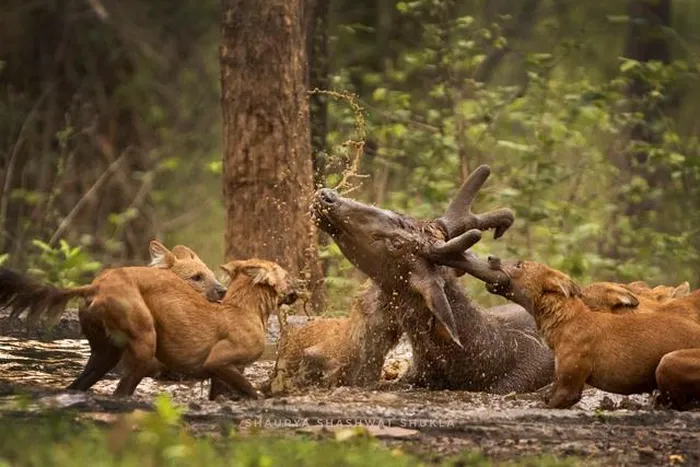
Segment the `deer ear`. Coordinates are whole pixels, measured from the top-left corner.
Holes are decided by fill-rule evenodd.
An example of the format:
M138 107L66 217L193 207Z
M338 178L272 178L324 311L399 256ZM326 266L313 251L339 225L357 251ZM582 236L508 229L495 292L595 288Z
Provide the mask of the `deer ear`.
M688 281L686 281L682 283L682 284L675 288L672 294L672 298L677 298L686 296L690 294L690 286Z
M172 250L172 254L178 259L197 259L198 257L194 252L194 251L187 247L183 245L176 245Z
M572 297L579 297L583 295L580 287L567 276L564 274L560 273L558 274L548 274L543 281L543 285L542 289L544 292L560 294L567 298Z
M176 258L171 251L167 249L164 245L156 240L152 240L149 245L149 250L151 261L148 266L160 268L171 268L175 262Z
M453 313L449 302L444 291L444 283L438 274L432 274L428 271L421 272L412 270L409 281L411 288L421 295L426 305L438 322L446 331L449 336L459 347L463 347L460 341Z

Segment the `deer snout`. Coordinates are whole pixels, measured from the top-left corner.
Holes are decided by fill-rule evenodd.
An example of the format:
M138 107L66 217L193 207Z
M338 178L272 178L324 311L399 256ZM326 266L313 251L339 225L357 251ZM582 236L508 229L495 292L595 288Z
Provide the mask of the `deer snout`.
M339 197L337 193L333 190L326 188L322 188L317 193L317 199L322 203L329 206L337 203Z

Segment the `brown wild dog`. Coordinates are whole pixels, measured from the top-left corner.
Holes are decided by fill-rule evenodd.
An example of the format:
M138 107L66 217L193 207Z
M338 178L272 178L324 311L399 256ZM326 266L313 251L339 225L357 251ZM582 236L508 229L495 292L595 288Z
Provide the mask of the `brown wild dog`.
M645 282L638 281L628 284L609 282L595 282L585 286L582 290L584 303L593 311L612 312L616 313L625 312L647 312L654 311L675 298L686 296L690 293L689 282L684 282L676 287L661 285L651 288Z
M47 284L42 284L26 276L7 269L0 270L0 305L12 308L11 316L17 316L28 308L28 321L34 323L41 317L47 317L50 322L58 319L65 309L69 299L84 297L86 302L79 309L79 322L91 348L91 355L82 373L69 385L67 389L88 390L120 361L123 351L107 334L101 317L91 305L105 300L105 294L112 293L118 298L139 293L138 281L133 280L134 274L149 269L144 267L107 269L99 274L90 285L76 288L60 289ZM158 241L152 240L149 246L151 257L151 267L166 270L183 280L180 283L183 288L189 286L211 301L220 301L226 289L216 278L214 274L199 258L192 250L182 245L177 245L170 251Z
M283 333L278 346L278 354L274 370L270 380L270 389L273 394L283 393L298 388L317 385L325 387L344 386L366 386L379 381L385 356L394 346L401 332L398 322L389 322L390 314L373 310L366 301L369 296L362 293L355 301L349 316L342 318L323 318L315 320L297 328L290 328ZM372 284L368 281L364 286L365 292Z
M150 274L139 274L132 279L139 283L139 294L119 297L112 294L106 295L106 300L91 305L102 317L107 333L121 342L124 352L125 373L115 391L115 395L132 395L142 378L152 373L156 359L168 369L197 378L212 378L210 400L230 388L257 399L257 391L242 374L243 368L258 359L264 351L267 319L280 305L293 303L297 296L295 285L286 271L274 262L257 259L250 259L230 262L220 267L232 278L221 304L208 302L191 288L174 286L172 282L179 281L171 272L148 268Z
M681 409L685 408L687 404L700 402L700 349L685 349L671 352L663 356L656 370L656 380L663 400L667 402L673 407Z
M583 301L581 288L565 274L542 264L526 261L511 261L502 263L498 258L490 257L488 264L471 255L464 255L463 269L486 283L487 290L521 305L534 316L539 331L555 354L555 383L546 401L549 408L567 408L579 401L585 383L609 392L624 394L650 392L657 387L657 367L664 356L675 351L700 348L700 324L678 313L631 313L619 314L591 312ZM700 305L700 294L695 305Z

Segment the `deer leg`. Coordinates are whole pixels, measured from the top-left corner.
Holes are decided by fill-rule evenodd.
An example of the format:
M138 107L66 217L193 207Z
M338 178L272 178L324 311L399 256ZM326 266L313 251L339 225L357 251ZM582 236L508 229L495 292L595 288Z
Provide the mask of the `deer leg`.
M569 358L564 361L557 361L555 379L550 396L545 401L548 408L558 408L562 409L571 407L581 399L582 392L586 382L591 372L590 365L587 359L578 356L575 358Z
M212 382L212 388L210 391L210 398L220 394L221 386L216 380L219 379L233 389L235 389L253 398L258 398L257 391L247 379L243 376L242 371L243 365L241 362L250 360L250 351L235 344L228 340L221 340L214 345L203 365L204 368L213 375Z
M656 377L657 385L662 397L670 402L672 407L677 409L681 409L689 402L695 400L700 400L700 349L686 349L671 352L663 356L659 364L656 369Z

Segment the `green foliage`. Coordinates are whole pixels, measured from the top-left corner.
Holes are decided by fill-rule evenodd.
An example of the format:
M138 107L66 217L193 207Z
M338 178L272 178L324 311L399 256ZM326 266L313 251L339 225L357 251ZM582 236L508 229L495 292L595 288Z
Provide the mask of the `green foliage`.
M697 56L700 44L687 42L681 57L666 65L658 61L643 62L622 57L625 37L619 23L627 20L621 3L556 13L540 9L530 24L514 4L509 15L487 17L479 8L454 1L417 0L397 3L389 19L374 25L391 24L395 40L378 51L374 42L358 34L350 37L341 31L366 28L369 24L338 24L337 49L372 47L366 54L384 54L380 70L339 63L332 81L336 87L358 92L367 109L368 134L374 150L366 155L360 171L373 175L357 196L388 208L429 219L440 214L460 184L460 175L483 163L491 164L494 173L475 204L478 211L507 205L516 211L516 225L496 243L486 238L475 247L476 252L539 260L570 273L577 281L612 280L675 284L688 279L696 287L700 251L700 127L691 102L700 95ZM352 124L346 109L330 108L330 144L337 144ZM577 26L605 22L607 18L613 26L584 31ZM480 284L470 285L481 300L490 301Z
M80 246L71 247L65 240L61 239L57 248L37 239L33 239L32 244L37 250L37 255L31 256L32 264L28 272L44 280L61 287L69 287L77 285L84 281L87 275L93 274L102 267L101 263L92 259Z
M45 466L117 466L130 467L204 465L214 467L219 466L332 465L349 466L386 465L392 467L420 465L490 466L495 464L478 453L465 452L451 458L426 461L403 452L400 448L388 449L361 427L340 430L333 439L317 440L304 436L276 433L246 433L222 427L222 437L194 436L183 422L181 409L174 406L167 395L157 397L154 412L135 411L121 416L109 426L80 422L78 416L63 412L51 413L28 419L9 417L0 417L0 466L9 465L18 467ZM536 458L524 458L505 465L576 465L575 460L544 456Z

